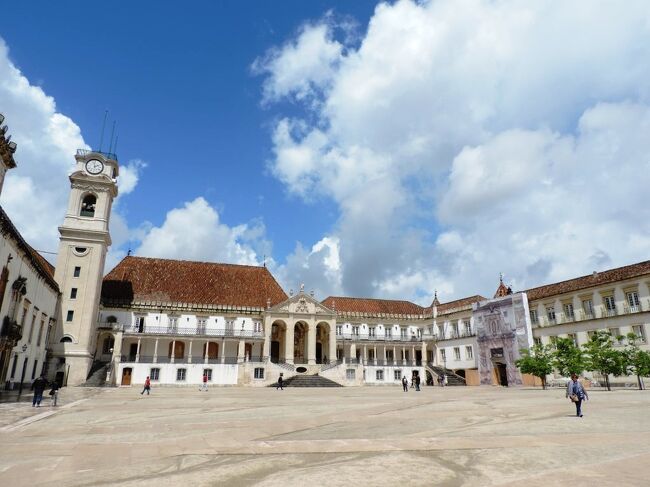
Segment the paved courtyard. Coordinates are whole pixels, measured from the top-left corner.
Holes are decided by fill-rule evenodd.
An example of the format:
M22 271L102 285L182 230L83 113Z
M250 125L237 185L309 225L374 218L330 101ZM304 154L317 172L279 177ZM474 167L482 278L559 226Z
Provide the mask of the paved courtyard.
M138 389L64 389L61 407L33 409L29 403L0 404L0 485L118 485L254 486L447 485L519 485L534 486L561 485L647 485L650 474L650 393L631 390L610 392L592 391L582 419L576 418L562 390L479 388L424 388L422 392L403 393L398 386L330 389L286 389L216 388L205 393L193 388L157 388L150 397L140 396Z

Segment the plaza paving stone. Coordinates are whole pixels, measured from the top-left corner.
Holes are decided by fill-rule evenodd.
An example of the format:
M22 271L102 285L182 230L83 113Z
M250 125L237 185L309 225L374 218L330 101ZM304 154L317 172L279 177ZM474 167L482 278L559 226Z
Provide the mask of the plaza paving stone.
M27 403L0 403L0 486L45 485L267 486L432 485L456 486L511 485L543 486L554 485L642 486L650 484L650 392L632 390L592 391L583 418L575 418L573 406L560 390L507 389L494 387L425 388L420 392L401 393L401 387L363 387L330 389L214 388L207 393L189 388L154 388L151 396L141 396L136 388L103 389L67 388L61 394L61 407L36 409Z

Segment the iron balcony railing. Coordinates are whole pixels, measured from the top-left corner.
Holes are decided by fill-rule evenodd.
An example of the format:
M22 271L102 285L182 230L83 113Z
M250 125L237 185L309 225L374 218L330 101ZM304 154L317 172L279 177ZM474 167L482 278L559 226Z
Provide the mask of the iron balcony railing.
M81 149L77 149L77 155L81 156L85 156L92 153L97 153L102 155L108 159L114 160L117 161L117 156L115 153L107 152L96 150Z
M167 356L168 355L153 357L155 356L122 356L120 360L124 363L136 363L159 364L167 364L171 363L171 357ZM192 356L191 359L187 356L174 358L174 365L193 364L205 364L205 357L198 357ZM220 357L216 358L208 358L207 364L236 364L241 360L237 357ZM241 359L249 362L263 362L264 360L260 357L253 357L249 359Z
M365 341L374 342L420 342L424 338L416 336L403 336L399 335L393 336L373 336L366 333L361 333L357 334L353 333L346 333L340 332L336 334L336 338L340 340Z
M112 324L111 328L115 331L122 331L127 334L150 335L196 336L234 338L256 338L263 339L264 335L263 331L218 328L214 329L199 327L147 326L142 327L130 325L124 325Z

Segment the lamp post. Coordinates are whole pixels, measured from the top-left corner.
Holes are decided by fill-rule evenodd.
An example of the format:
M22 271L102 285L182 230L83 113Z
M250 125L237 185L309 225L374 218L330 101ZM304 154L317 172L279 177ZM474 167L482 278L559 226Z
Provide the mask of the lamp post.
M19 386L19 391L18 393L19 397L22 393L23 389L23 383L25 376L27 365L27 360L23 361L23 366L21 374L21 380ZM27 344L23 344L21 348L23 354L25 353L28 347Z

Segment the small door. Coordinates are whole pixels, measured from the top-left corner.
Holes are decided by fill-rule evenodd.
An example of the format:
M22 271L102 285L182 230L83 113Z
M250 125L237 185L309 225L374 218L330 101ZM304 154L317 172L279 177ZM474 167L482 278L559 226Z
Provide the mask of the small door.
M131 385L131 379L132 369L130 368L124 368L122 374L122 376L121 385L126 386Z
M507 387L508 386L508 382L506 365L502 363L498 363L496 364L497 368L498 377L499 381L499 385L505 386Z
M246 343L245 345L245 349L244 354L247 359L250 360L252 356L252 351L253 345L250 343Z

